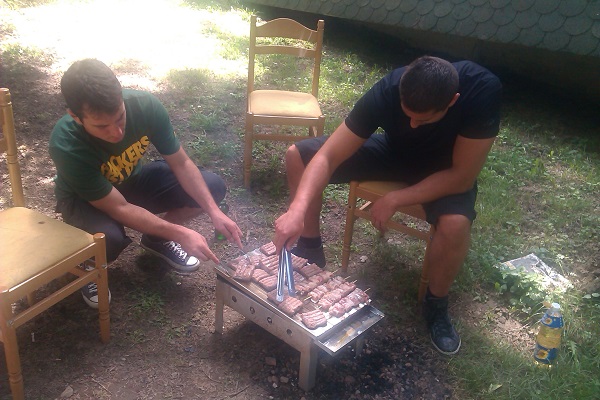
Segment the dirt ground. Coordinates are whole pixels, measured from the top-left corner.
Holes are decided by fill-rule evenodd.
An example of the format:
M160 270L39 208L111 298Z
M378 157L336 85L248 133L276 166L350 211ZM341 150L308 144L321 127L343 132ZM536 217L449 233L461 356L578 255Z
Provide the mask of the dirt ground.
M111 341L105 345L99 342L97 314L85 305L78 292L18 330L27 399L261 399L458 399L461 395L443 369L448 360L432 350L421 320L412 301L397 301L406 311L401 318L385 319L368 333L363 351L356 355L352 347L343 348L335 357L320 353L316 387L307 393L298 388L299 352L226 307L224 334L214 334L215 298L215 273L213 264L205 263L198 272L186 277L176 276L155 259L143 254L136 244L140 234L129 232L134 241L109 268L109 282L112 295L111 310ZM25 189L30 207L55 216L52 179L55 171L47 152L48 135L53 124L65 112L58 88L60 71L19 65L19 69L8 69L4 63L0 68L0 84L10 88L13 96L17 129L22 152L21 163ZM464 324L473 324L492 312L497 316L494 329L499 336L512 337L516 346L530 346L531 334L492 300L485 303L460 297L453 299L452 312ZM239 225L247 234L247 249L255 248L269 240L272 234L272 221L267 221L261 207L264 197L255 197L260 188L247 196L237 196L229 203ZM344 208L332 205L324 216L325 240L340 241ZM370 242L354 242L361 250L352 254L350 273L356 276L358 286L369 287L377 271L367 275L360 274L359 256L369 253ZM229 169L240 174L224 175L229 187L241 191L241 156ZM10 399L5 365L0 364L0 399ZM212 249L224 260L233 258L235 251L225 244L217 242ZM212 239L212 228L206 219L199 218L190 225ZM375 307L390 307L394 297L372 295ZM128 70L127 79L147 79L147 70ZM186 114L172 116L175 127L186 125ZM243 127L241 112L232 123ZM173 100L167 95L161 95L163 101ZM419 267L418 259L409 265Z

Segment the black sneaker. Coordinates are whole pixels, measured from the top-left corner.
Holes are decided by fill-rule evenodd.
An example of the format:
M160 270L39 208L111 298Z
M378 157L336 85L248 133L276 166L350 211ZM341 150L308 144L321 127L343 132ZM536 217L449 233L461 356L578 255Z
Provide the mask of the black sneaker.
M309 261L307 262L317 264L320 268L324 268L326 264L325 254L324 253L323 246L313 248L299 247L297 246L291 249L291 253L299 257L305 258Z
M438 351L446 355L451 355L455 354L459 351L461 344L461 339L451 322L448 313L448 296L437 298L430 297L426 295L423 304L423 315L426 321L430 334L431 342Z
M153 254L161 258L169 264L173 269L177 273L186 275L196 271L199 269L200 261L195 257L187 254L182 248L180 244L173 241L153 241L146 235L142 235L140 243L141 247Z
M98 309L98 291L96 282L92 282L80 289L80 291L84 300L90 308ZM81 269L88 272L94 269L94 265L87 262L85 262L77 266ZM109 299L109 305L111 300L111 293L109 289L108 293Z

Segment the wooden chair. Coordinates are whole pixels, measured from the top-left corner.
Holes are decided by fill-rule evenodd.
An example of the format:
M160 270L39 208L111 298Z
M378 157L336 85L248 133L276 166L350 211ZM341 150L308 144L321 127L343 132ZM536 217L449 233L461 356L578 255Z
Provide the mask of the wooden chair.
M11 391L14 400L24 399L24 391L16 329L34 317L91 282L96 282L98 289L100 335L102 342L108 342L110 335L109 306L105 241L104 234L91 235L60 221L25 207L25 200L21 181L10 93L8 89L0 88L0 100L2 131L0 142L0 149L6 156L12 192L13 207L0 211L0 241L2 248L0 259L0 342L3 342ZM60 287L37 302L34 302L34 291L50 283L53 288L60 284ZM95 261L95 268L87 272L76 267L88 259ZM13 310L13 304L27 296L29 307L19 310L20 306ZM72 274L75 279L57 279L68 273Z
M354 223L357 218L370 219L369 209L374 201L382 197L390 191L402 189L408 185L400 182L372 181L352 181L350 185L347 209L346 223L344 233L344 238L342 254L342 271L346 273L349 261L350 249L353 233ZM423 240L427 243L421 275L418 293L419 305L425 294L429 282L428 275L428 245L434 233L434 226L430 224L427 230L409 226L405 223L397 221L398 217L406 216L410 216L420 220L425 221L425 211L421 205L415 205L413 206L405 207L397 211L395 215L396 220L390 220L387 224L388 229L395 230L403 233ZM364 204L358 205L360 199L365 200Z
M262 140L294 142L307 138L307 136L285 133L255 133L255 125L290 126L303 126L308 128L308 135L313 137L323 135L325 118L317 101L324 26L324 20L318 20L317 30L313 30L293 20L285 18L274 19L259 26L255 25L257 18L254 14L251 18L247 92L247 109L245 127L244 167L244 184L247 189L250 185L253 140ZM267 63L266 56L279 54L288 58L295 57L299 60L309 58L312 62L311 93L302 91L298 88L256 89L255 84L256 56L261 55L260 60ZM274 65L273 69L281 67ZM300 67L294 71L300 71Z

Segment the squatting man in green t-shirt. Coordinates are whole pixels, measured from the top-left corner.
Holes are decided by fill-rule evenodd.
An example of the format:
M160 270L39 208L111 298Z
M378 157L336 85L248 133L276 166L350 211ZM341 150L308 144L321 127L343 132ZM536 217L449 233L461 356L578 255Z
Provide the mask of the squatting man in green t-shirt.
M174 133L167 111L157 98L147 92L124 89L109 67L96 59L85 59L74 63L65 73L61 81L61 91L68 107L66 115L57 122L51 134L49 150L57 171L55 186L58 212L62 213L64 221L90 233L102 232L106 234L107 258L110 263L132 242L125 232L124 225L142 233L140 246L165 260L177 273L186 274L196 271L201 260L219 262L203 235L181 225L205 211L216 229L231 242L241 247L241 231L237 224L223 213L217 205L226 195L226 185L220 177L208 171L202 171L190 160ZM97 307L97 290L94 283L82 289L84 299L91 307ZM147 163L140 162L151 143L164 159Z

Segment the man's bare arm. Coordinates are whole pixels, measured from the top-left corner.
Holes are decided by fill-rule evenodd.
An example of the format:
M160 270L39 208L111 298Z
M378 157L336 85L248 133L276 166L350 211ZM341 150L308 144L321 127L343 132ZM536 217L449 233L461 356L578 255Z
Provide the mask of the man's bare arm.
M183 188L201 207L210 217L216 229L224 234L228 240L242 247L241 239L242 233L237 224L221 211L215 202L200 172L195 164L187 155L181 146L176 153L163 157L168 164Z
M365 141L353 133L343 122L314 156L304 171L295 195L286 213L279 217L275 223L275 234L274 243L279 250L286 243L290 246L296 241L302 232L306 213L311 202L321 195L336 168L359 149Z
M445 196L465 192L472 187L484 164L495 138L481 139L470 139L458 135L454 146L452 166L447 169L434 173L416 184L400 190L389 193L373 205L371 212L373 225L378 229L383 230L386 223L398 207L429 202Z

